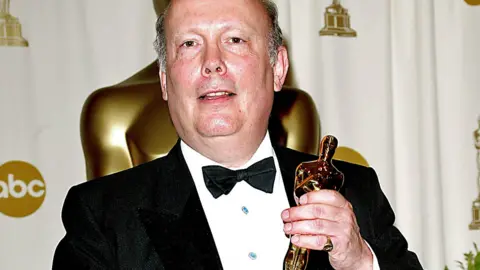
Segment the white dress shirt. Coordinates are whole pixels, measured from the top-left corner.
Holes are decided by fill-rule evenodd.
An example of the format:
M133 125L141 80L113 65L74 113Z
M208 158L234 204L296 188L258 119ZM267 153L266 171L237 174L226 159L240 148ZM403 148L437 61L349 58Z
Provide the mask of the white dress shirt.
M283 269L284 259L289 246L289 241L283 230L283 222L280 215L282 211L290 207L276 156L268 133L250 160L243 166L235 169L243 169L265 158L273 156L276 169L276 174L273 193L269 194L254 188L244 181L238 182L230 193L215 199L206 187L203 177L202 167L209 165L221 165L198 153L182 141L181 149L193 179L218 251L222 265L225 270L248 269L248 270ZM378 263L374 254L374 270L378 269Z

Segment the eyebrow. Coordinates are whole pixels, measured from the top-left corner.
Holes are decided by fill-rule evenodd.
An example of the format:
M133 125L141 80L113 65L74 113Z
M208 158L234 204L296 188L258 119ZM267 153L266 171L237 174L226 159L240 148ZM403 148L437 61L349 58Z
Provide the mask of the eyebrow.
M231 30L244 30L249 31L253 33L259 33L257 32L259 31L245 23L239 23L229 21L221 22L219 27L218 24L215 24L215 30L213 31L218 31L223 32ZM208 33L212 26L208 23L203 24L205 25L198 25L198 24L193 26L187 27L184 29L180 29L179 33L174 34L173 39L175 41L181 36L187 34L193 34Z

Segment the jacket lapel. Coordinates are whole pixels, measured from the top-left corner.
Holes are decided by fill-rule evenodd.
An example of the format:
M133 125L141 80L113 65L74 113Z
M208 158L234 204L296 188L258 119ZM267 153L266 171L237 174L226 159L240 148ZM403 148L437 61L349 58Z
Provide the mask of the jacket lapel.
M293 196L294 186L294 179L296 167L300 161L296 164L296 160L289 160L284 153L283 149L279 148L275 148L276 155L278 160L283 181L290 207L296 206L295 200Z
M165 270L180 269L222 269L218 253L203 209L191 175L181 152L179 140L165 159L165 164L159 165L158 170L159 179L153 200L155 203L153 209L139 209L139 215L144 225L147 234L160 258Z

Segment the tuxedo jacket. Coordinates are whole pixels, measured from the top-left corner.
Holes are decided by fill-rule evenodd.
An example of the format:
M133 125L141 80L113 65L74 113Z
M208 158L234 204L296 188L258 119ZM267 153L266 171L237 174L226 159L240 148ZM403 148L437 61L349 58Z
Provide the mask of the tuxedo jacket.
M88 269L117 269L212 270L223 269L202 205L178 142L166 156L121 172L113 174L72 187L67 194L62 211L62 219L66 232L56 248L53 260L53 270ZM386 198L381 190L374 169L335 160L334 165L345 174L345 182L340 192L352 204L362 236L369 243L377 258L381 269L422 269L416 255L408 250L407 242L394 225L394 214ZM290 205L296 206L293 196L293 184L296 167L300 162L314 160L318 157L285 148L274 147ZM331 269L327 252L312 250L307 270Z

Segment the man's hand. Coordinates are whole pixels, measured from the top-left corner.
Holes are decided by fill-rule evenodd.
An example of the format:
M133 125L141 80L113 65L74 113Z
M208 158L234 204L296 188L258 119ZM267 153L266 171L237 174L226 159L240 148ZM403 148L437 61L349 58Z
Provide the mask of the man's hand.
M331 190L321 190L307 193L300 198L300 206L290 208L283 211L281 216L284 222L284 230L286 234L294 235L291 240L295 245L313 250L322 250L327 240L326 235L330 237L334 247L329 253L330 262L333 268L338 270L343 269L373 269L373 256L369 248L360 233L352 206L339 192Z

